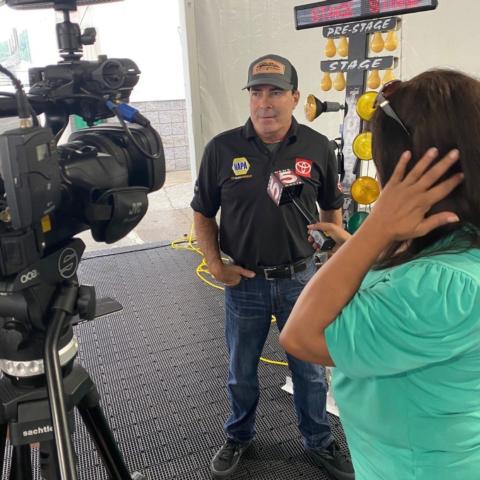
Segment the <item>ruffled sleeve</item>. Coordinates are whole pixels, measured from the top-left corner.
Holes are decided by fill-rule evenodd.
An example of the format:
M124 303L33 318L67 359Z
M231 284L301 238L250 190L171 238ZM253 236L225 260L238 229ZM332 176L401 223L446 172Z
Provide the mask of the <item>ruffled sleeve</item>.
M338 369L351 378L394 375L438 363L480 348L480 275L474 275L438 261L431 257L390 269L373 282L367 278L357 293L335 321L326 329L326 339L329 352Z

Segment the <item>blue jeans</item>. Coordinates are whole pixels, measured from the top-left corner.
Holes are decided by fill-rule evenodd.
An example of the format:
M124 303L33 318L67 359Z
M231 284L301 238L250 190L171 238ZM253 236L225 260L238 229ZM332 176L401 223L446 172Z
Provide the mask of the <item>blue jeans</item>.
M250 441L255 435L255 416L260 394L258 376L258 364L270 327L272 314L276 316L276 324L281 331L302 289L315 272L315 266L313 260L305 270L296 274L294 279L285 279L267 280L258 276L252 279L242 279L239 285L225 288L226 323L225 328L226 339L229 355L228 391L231 405L231 414L224 426L227 437L238 442ZM326 393L327 389L323 366L303 362L287 354L288 362L291 371L294 388L294 399L299 429L304 438L304 443L307 448L319 448L327 446L333 440L326 412Z

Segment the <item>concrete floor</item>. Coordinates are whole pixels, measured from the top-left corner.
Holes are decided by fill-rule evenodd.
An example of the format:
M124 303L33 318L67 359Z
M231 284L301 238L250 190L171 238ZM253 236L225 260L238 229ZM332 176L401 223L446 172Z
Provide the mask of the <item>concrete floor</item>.
M191 170L167 172L165 183L161 190L149 194L149 205L148 212L137 227L124 238L113 244L107 244L94 242L89 230L78 235L86 244L86 251L90 252L98 250L125 247L153 242L168 242L184 238L190 233L192 222L192 211L189 205L193 195L193 186Z

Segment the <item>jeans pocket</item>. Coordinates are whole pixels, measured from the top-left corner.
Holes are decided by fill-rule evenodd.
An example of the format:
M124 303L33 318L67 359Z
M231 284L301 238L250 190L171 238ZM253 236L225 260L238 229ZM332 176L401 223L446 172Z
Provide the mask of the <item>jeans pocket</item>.
M226 285L224 286L225 290L230 289L237 289L242 286L244 281L246 281L245 277L242 276L240 279L239 283L233 286L228 286Z
M294 277L296 281L302 285L306 285L316 272L316 268L315 263L313 257L312 259L308 261L306 268L300 272L296 273Z

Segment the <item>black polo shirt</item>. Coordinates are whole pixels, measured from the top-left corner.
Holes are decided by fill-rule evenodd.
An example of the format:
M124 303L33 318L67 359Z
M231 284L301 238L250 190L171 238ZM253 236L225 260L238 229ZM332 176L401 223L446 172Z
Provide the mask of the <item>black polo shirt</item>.
M206 145L200 168L191 207L206 217L213 218L221 207L219 240L221 250L228 255L238 264L246 266L272 266L289 264L312 255L314 251L307 239L307 221L292 203L277 207L268 194L267 187L271 173L280 170L291 169L304 180L300 200L312 217L318 219L317 201L322 210L335 210L342 206L343 196L339 189L336 159L327 137L304 125L299 125L294 118L287 135L274 153L270 153L256 133L250 118L244 126L217 135Z

